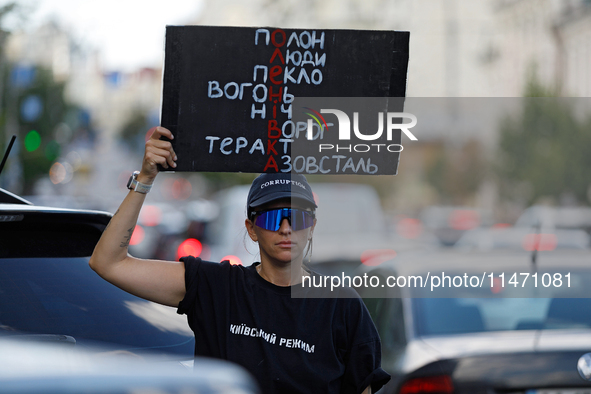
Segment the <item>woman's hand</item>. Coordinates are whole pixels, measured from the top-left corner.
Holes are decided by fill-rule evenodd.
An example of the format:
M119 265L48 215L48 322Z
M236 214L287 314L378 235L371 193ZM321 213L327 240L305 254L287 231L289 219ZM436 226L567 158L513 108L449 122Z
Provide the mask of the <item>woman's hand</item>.
M152 184L158 173L158 164L166 169L171 168L175 168L177 157L170 141L162 140L159 138L165 137L172 141L174 137L170 131L163 127L155 127L152 134L146 143L142 166L138 180L139 182L147 184Z

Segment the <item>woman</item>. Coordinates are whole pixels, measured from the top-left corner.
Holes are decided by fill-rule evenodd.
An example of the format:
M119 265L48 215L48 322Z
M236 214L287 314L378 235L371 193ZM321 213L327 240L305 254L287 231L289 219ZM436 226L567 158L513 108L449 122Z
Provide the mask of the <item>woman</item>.
M252 373L265 393L369 393L380 388L390 378L380 367L380 340L367 310L359 298L314 298L310 295L292 299L292 291L308 272L303 267L304 252L311 241L316 220L314 216L315 202L309 185L302 175L264 174L253 180L247 203L248 217L245 222L249 237L259 245L261 261L248 267L232 266L228 262L214 263L188 256L176 262L137 259L127 254L127 249L143 202L158 173L157 165L174 169L177 157L170 143L160 137L174 138L169 130L158 126L147 142L141 171L134 174L128 186L131 190L105 230L90 260L90 266L104 279L137 296L159 303L178 308L178 313L187 313L189 324L196 337L195 355L226 359L240 364Z

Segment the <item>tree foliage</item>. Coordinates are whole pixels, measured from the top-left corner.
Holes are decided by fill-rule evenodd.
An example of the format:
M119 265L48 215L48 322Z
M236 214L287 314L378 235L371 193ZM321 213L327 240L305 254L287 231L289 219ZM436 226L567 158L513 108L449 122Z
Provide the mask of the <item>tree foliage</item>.
M580 203L588 200L588 191L591 184L591 157L588 153L591 142L591 116L584 120L578 119L573 108L579 99L571 99L551 97L552 92L541 85L533 75L527 85L521 113L514 117L505 119L501 126L500 150L497 171L505 197L524 199L526 204L531 204L542 198L549 197L557 201L565 197L573 197ZM521 191L522 196L516 196L516 191Z
M41 177L48 175L50 167L59 156L61 147L70 141L74 134L71 132L61 136L60 140L56 142L56 133L62 126L75 132L78 127L83 126L87 121L80 121L81 110L66 101L64 91L66 82L56 81L51 70L38 66L18 64L7 60L3 52L5 45L0 45L0 146L3 155L5 145L12 135L17 135L17 143L10 155L10 159L20 161L22 170L22 190L16 191L30 194L36 181ZM0 8L0 22L10 13L19 13L18 7L12 3ZM0 23L0 44L5 43L8 38L9 32L2 29Z
M426 170L426 177L430 185L435 188L442 203L456 205L465 205L470 204L470 200L474 197L486 172L486 162L484 156L484 149L478 141L474 140L469 140L465 144L454 149L442 147L436 152Z
M132 112L120 130L119 135L120 139L125 143L132 152L139 155L143 154L145 142L145 137L148 130L155 125L151 125L148 118L148 115L145 110L136 109L136 110Z
M41 100L43 108L39 118L34 121L28 121L20 115L20 139L25 142L25 149L20 151L23 162L24 187L26 192L31 192L35 181L42 176L46 176L52 164L59 158L62 148L71 138L71 134L64 137L61 143L56 142L56 132L61 124L71 123L66 127L70 130L80 125L78 109L66 102L64 95L65 83L54 81L51 71L38 68L36 77L31 86L20 94L18 100L20 109L29 97L36 96ZM39 148L34 151L26 150L26 137L34 130L41 136Z

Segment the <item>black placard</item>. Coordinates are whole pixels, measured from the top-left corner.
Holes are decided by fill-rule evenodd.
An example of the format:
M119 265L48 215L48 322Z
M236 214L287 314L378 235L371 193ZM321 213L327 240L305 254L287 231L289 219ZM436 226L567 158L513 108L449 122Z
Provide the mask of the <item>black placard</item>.
M294 132L295 119L304 109L294 106L293 97L405 97L409 36L409 32L348 30L320 30L195 26L167 26L166 37L161 125L171 130L175 137L173 145L178 157L176 171L271 172L291 170L291 140L297 143ZM396 174L398 153L389 155L387 165L377 173ZM298 138L303 138L304 133L298 131ZM395 111L403 110L399 104Z

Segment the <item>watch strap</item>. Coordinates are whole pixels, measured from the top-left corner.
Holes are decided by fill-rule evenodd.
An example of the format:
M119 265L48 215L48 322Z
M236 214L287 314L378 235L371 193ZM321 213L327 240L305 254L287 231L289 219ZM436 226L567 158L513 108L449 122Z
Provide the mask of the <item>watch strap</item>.
M139 171L135 171L130 178L129 182L128 183L128 189L137 192L144 194L146 194L151 190L152 186L147 184L142 183L137 180L137 176L139 175Z

